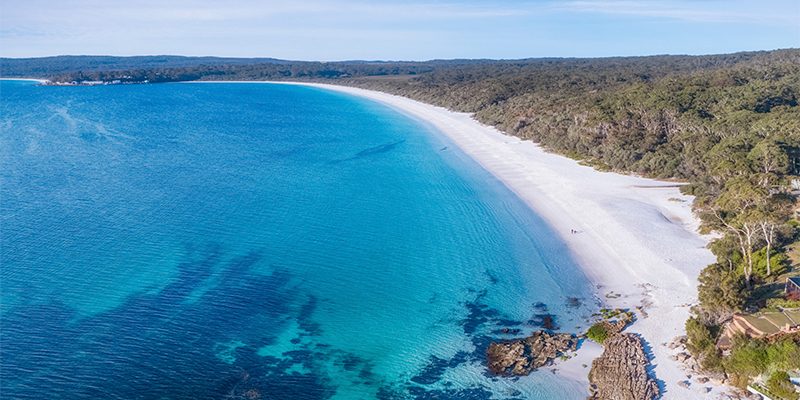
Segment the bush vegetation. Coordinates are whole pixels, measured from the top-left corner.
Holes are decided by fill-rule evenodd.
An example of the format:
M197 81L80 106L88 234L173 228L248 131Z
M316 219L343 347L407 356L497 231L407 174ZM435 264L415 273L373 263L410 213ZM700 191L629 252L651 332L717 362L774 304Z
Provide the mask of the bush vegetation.
M800 300L795 300L779 299L769 299L766 304L768 308L800 308Z
M686 324L687 338L686 346L691 353L699 356L698 359L701 367L708 372L723 372L721 353L716 346L716 338L719 326L707 326L700 322L698 318L693 317L688 319Z
M608 338L608 334L604 326L600 323L597 323L590 327L585 335L590 339L598 343L602 344Z
M734 338L734 344L730 355L723 360L724 371L730 375L733 382L739 386L744 387L752 377L771 371L782 370L793 370L800 369L800 332L782 336L773 342L767 340L763 338L748 338L743 334L737 334Z
M789 374L785 371L777 371L770 376L766 383L767 388L770 392L787 400L797 400L800 396L795 389L793 384L789 381Z

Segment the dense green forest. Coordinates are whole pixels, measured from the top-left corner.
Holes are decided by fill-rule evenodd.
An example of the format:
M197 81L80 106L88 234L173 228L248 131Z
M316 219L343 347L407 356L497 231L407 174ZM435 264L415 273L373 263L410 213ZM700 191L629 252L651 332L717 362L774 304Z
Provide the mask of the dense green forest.
M800 335L790 335L778 341L737 337L731 354L724 357L715 345L721 324L735 312L767 306L766 301L780 295L766 290L790 271L785 247L797 242L796 199L790 192L800 184L800 49L704 56L667 56L591 59L540 59L505 61L471 60L383 63L320 63L296 62L237 65L196 65L178 68L143 68L100 71L73 70L51 76L52 81L110 80L163 82L183 80L285 80L327 82L389 92L463 112L474 113L476 120L603 170L688 182L681 191L696 196L695 209L702 221L702 231L720 234L709 246L718 261L702 270L698 292L700 305L686 325L691 349L707 371L732 375L735 383L746 383L749 377L772 369L800 369ZM800 305L789 300L784 305Z
M336 63L294 62L286 64L276 64L272 63L241 65L226 65L220 66L204 65L176 68L153 68L86 72L82 71L68 72L54 75L48 78L54 82L108 81L117 80L124 82L141 82L146 80L152 83L187 81L212 81L301 80L305 81L332 80L341 81L346 78L370 76L401 75L413 75L431 72L438 66L434 63Z
M129 81L171 82L203 79L208 80L254 80L294 78L344 78L354 76L411 74L431 71L438 68L496 62L495 60L436 60L421 62L352 61L326 63L293 61L268 58L189 57L164 55L160 56L135 56L127 57L105 56L60 56L36 58L0 58L0 78L55 78L54 81L70 82L76 80L106 80L123 79Z
M135 56L127 57L105 56L59 56L35 58L0 58L0 76L8 78L46 78L53 75L66 72L79 71L89 72L100 71L154 68L164 68L187 67L202 65L239 65L263 63L286 63L287 61L269 58L230 58L208 57L165 56Z

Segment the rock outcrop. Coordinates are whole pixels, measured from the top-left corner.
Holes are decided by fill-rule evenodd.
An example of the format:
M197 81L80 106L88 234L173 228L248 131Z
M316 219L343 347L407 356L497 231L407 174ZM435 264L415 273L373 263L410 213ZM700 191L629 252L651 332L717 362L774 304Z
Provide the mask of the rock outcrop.
M616 321L611 321L605 320L598 323L602 325L608 336L611 337L623 331L632 321L625 319L621 319Z
M574 335L563 333L550 333L543 331L537 331L527 338L515 340L504 340L500 342L491 343L486 351L487 357L487 364L490 372L495 375L499 375L508 373L518 375L527 375L531 372L543 366L550 365L553 359L560 356L562 352L569 350L573 351L577 349L577 339Z
M602 355L593 361L589 379L591 384L592 395L588 399L597 400L650 400L659 397L660 392L656 381L648 375L647 368L650 364L641 339L635 335L619 333L606 339L603 344L605 349Z

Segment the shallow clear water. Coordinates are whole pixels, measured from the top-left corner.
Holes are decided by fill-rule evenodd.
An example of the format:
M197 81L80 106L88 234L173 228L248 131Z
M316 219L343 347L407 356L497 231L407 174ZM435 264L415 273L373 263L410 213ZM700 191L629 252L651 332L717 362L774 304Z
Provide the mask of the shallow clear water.
M594 308L589 285L553 232L512 193L429 125L373 101L315 88L265 84L172 84L88 87L40 87L27 82L1 82L2 180L0 275L2 279L0 383L3 397L139 399L221 398L231 394L243 398L306 399L500 398L583 399L587 388L543 370L519 379L490 377L482 363L489 341L509 337L501 328L540 329L545 315L551 315L562 331L575 332ZM578 308L568 305L571 296L584 300Z

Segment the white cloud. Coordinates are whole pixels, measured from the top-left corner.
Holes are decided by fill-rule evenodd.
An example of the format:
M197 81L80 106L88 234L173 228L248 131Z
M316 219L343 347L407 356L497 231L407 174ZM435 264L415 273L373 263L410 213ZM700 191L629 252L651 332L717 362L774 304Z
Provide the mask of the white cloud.
M798 14L785 14L786 7L770 7L769 2L715 1L571 1L560 4L564 10L568 10L587 13L595 13L615 15L642 16L699 22L720 23L760 23L797 24Z

